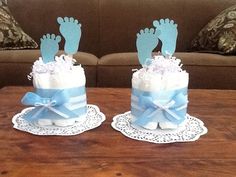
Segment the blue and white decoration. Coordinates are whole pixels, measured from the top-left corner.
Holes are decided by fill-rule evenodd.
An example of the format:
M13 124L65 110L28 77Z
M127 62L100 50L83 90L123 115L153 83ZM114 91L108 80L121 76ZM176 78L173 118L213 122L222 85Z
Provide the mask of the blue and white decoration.
M61 136L67 136L78 135L84 132L95 128L100 126L105 119L105 115L101 112L100 111L98 107L94 105L87 104L87 112L86 119L83 121L78 121L74 124L70 126L63 127L55 126L39 126L25 120L24 117L29 112L33 109L35 109L33 107L25 108L22 112L17 114L13 117L12 122L14 126L15 129L26 132L36 135L45 136L45 135L50 136L54 135Z
M60 119L58 120L65 119L75 119L84 115L86 116L87 108L87 104L85 88L83 85L82 87L70 88L61 90L51 89L37 89L36 88L35 93L31 92L26 93L24 97L23 97L21 101L24 105L29 106L33 106L36 107L23 116L26 121L38 124L37 123L38 120L48 119L49 120Z
M66 54L71 56L77 52L79 47L80 40L82 32L81 31L81 24L77 21L79 20L72 18L74 17L63 17L65 18L59 17L58 16L57 21L60 25L59 30L62 36L64 37L65 41L64 50ZM41 53L44 63L46 63L54 61L56 55L59 50L59 44L61 40L61 36L60 35L50 34L45 34L47 35L43 35L43 37L39 40L41 41L40 48Z
M65 39L65 43L64 50L66 54L71 55L75 54L77 51L79 46L81 35L81 24L77 21L79 20L75 19L72 17L68 18L68 17L61 18L63 17L59 17L58 16L57 21L60 25L60 29L59 27L60 32L64 38Z
M208 131L203 122L199 119L195 117L191 116L187 114L183 125L174 130L161 130L163 129L150 130L143 128L139 126L135 126L132 122L133 117L130 111L123 114L116 115L113 119L112 126L114 129L120 132L125 136L127 137L135 140L148 142L157 144L161 144L181 142L192 142L197 140Z
M33 81L35 89L34 92L27 92L21 100L22 104L28 107L18 114L14 116L12 120L15 128L19 130L28 132L37 135L61 135L63 136L76 135L88 130L98 127L105 119L105 115L101 112L97 106L87 104L86 90L85 85L86 80L84 70L80 65L74 66L75 60L72 55L78 51L81 35L81 25L77 19L65 17L58 17L57 21L59 24L59 30L65 41L65 45L64 48L65 54L58 56L56 56L59 50L59 44L63 38L59 35L51 34L42 35L40 47L41 55L38 60L35 61L30 74L29 77L34 79Z
M189 77L187 72L182 70L181 60L173 56L176 48L177 34L178 36L177 25L174 21L167 18L167 19L154 20L153 23L154 28L146 28L141 30L137 35L136 44L139 62L144 67L134 73L133 74L132 81L131 104L131 111L115 116L111 125L115 130L119 131L124 135L132 139L154 143L170 143L195 141L202 135L207 133L207 129L204 125L202 121L187 114L188 98L188 83ZM152 53L159 43L161 43L161 53L153 57Z
M131 102L131 112L135 117L135 119L133 123L142 127L145 127L150 122L156 123L153 129L156 129L158 125L162 128L162 124L166 124L168 122L172 124L177 125L181 124L185 119L185 116L187 112L187 105L188 101L187 96L187 88L185 88L174 90L166 91L152 92L142 91L134 88L132 89ZM151 129L150 125L147 129Z
M156 129L159 125L161 129L162 128L166 127L162 124L177 125L173 127L176 127L185 120L185 116L187 112L187 105L188 101L187 96L187 88L186 87L179 89L174 89L170 90L168 89L160 90L156 92L150 91L141 91L143 90L132 88L131 105L131 113L135 116L135 120L133 123L142 127L149 129ZM170 69L172 73L176 72L180 72L183 70L181 68L177 69L173 68L175 59L172 58L175 51L178 31L177 30L177 24L174 23L174 21L168 19L154 20L152 25L156 28L146 28L138 33L136 43L138 54L140 64L148 70L150 70L152 64L156 60L161 60L159 59L153 59L152 54L153 51L157 46L160 40L162 44L161 50L164 60L158 64L155 72L159 72L164 68L163 72L162 77L164 77L166 71ZM173 62L171 62L171 58L173 60ZM171 68L165 68L166 66ZM162 83L160 81L159 85Z
M52 124L59 120L77 119L75 118L86 116L87 110L87 103L85 85L80 87L76 87L63 89L42 89L36 88L35 92L29 92L25 94L21 101L23 105L30 106L36 107L23 116L26 120L32 123L36 123L41 120L52 120ZM81 25L77 20L72 17L68 18L69 17L58 17L57 20L60 26L59 29L62 35L65 39L65 44L64 48L66 54L71 56L76 53L78 49L81 36ZM53 34L45 34L41 39L40 49L43 63L40 65L50 68L55 65L54 61L57 54L59 50L59 43L61 40L61 36ZM63 67L68 68L66 58L59 63L65 63L65 66L60 66ZM73 60L69 64L73 65ZM35 63L41 63L39 61ZM56 61L59 62L59 60ZM44 68L41 69L44 70Z
M145 28L144 30L140 30L140 33L137 33L136 47L137 47L139 61L141 65L145 65L147 59L151 59L152 57L152 51L157 47L159 39L158 38L159 34L160 36L160 31L157 29L154 30L153 28L149 29L150 28Z
M47 63L53 61L56 54L59 50L59 43L61 40L61 36L57 36L54 34L45 34L47 35L43 35L43 37L39 40L41 41L40 48L41 53L43 61L45 62L43 63Z
M157 46L160 40L162 44L161 51L162 55L163 55L167 58L172 56L174 54L176 47L177 36L178 34L177 28L177 24L174 23L174 21L167 18L167 19L154 20L153 23L153 27L154 25L155 29L151 28L151 29L147 28L143 29L138 33L137 34L136 45L138 53L138 57L139 61L142 66L147 65L146 61L147 61L152 58L152 53L153 51Z

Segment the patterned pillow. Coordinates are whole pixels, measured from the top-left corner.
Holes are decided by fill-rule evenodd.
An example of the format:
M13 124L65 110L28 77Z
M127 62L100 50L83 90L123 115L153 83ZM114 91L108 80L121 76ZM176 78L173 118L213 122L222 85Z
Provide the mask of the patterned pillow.
M191 50L198 51L206 52L210 52L224 54L236 54L236 5L235 5L223 11L213 19L201 30L196 38L192 41L191 46Z
M38 46L36 42L29 36L24 32L11 14L5 0L0 0L0 50L9 49L18 49L33 48L37 48Z

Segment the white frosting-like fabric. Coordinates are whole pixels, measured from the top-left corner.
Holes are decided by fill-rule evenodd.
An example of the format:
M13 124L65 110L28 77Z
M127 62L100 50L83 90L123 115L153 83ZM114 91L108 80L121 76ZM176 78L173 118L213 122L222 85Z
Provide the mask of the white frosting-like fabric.
M40 58L34 63L31 75L33 78L33 84L35 88L52 89L63 89L77 87L84 86L86 82L85 73L84 75L84 70L80 65L76 66L73 65L75 60L67 56L63 55L59 56L61 57L57 57L56 56L55 61L47 63L42 62L44 61Z
M164 56L158 55L160 56L155 56L155 58L151 60L149 65L133 73L132 80L132 87L140 90L153 92L151 91L171 90L186 87L188 86L189 76L187 72L182 70L181 67L182 65L180 64L181 60L174 57L170 58L164 58Z

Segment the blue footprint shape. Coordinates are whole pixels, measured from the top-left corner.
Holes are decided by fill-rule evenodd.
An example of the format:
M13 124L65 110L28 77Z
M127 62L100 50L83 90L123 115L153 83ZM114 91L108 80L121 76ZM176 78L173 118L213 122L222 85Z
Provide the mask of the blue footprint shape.
M56 34L45 34L47 35L43 35L43 37L39 40L41 41L40 48L41 53L44 63L46 63L54 61L54 58L56 54L59 50L59 44L57 44L61 41L61 37L59 36L54 35Z
M144 30L140 30L140 33L137 33L136 45L138 53L138 58L141 65L145 65L147 60L152 58L152 52L156 47L158 43L158 36L160 35L160 31L158 30L154 30L153 28L149 29L150 28L145 28Z
M160 33L159 38L162 42L162 45L161 50L162 54L166 57L171 56L174 54L176 47L177 36L178 34L177 28L177 24L174 24L174 21L167 18L166 20L162 19L159 21L157 20L153 21L153 26L157 28L156 29L160 30L161 34Z
M65 40L65 44L64 49L65 53L71 55L75 54L78 50L80 40L81 36L81 25L77 20L72 17L68 18L68 17L61 18L63 17L59 17L58 16L57 21L60 25L59 30L62 35L63 36Z

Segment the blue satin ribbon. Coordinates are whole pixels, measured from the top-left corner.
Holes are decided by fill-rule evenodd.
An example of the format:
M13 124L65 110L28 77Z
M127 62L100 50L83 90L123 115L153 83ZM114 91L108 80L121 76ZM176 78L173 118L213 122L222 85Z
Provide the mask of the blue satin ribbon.
M34 121L34 120L46 118L47 119L65 119L78 117L78 116L83 114L86 113L86 106L78 109L76 111L72 110L70 110L65 106L64 105L69 102L70 98L74 96L84 95L85 93L85 88L84 86L82 87L72 88L60 90L61 89L36 89L35 93L31 92L26 93L22 99L21 101L23 105L30 106L34 106L35 108L29 112L24 116L25 119L29 121ZM85 100L82 102L86 102L86 98Z
M133 89L132 94L138 97L138 107L144 110L144 111L139 112L136 110L132 108L132 114L137 115L134 123L139 124L137 125L144 126L150 121L156 120L158 123L159 121L158 115L160 118L161 114L160 113L164 114L164 119L171 122L175 124L179 124L184 121L187 110L187 102L188 104L187 95L187 88L183 88L181 89L169 91L153 92L146 92L135 89Z

